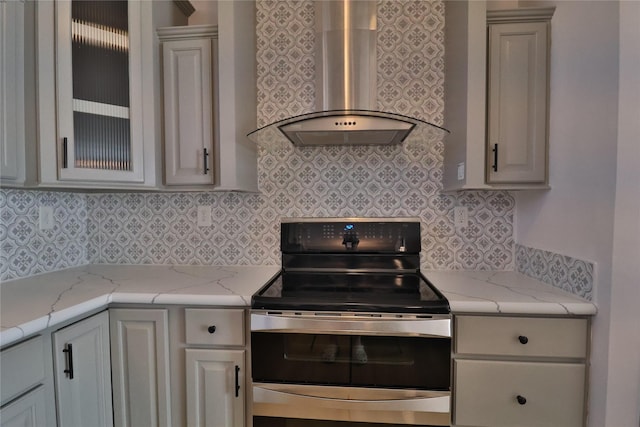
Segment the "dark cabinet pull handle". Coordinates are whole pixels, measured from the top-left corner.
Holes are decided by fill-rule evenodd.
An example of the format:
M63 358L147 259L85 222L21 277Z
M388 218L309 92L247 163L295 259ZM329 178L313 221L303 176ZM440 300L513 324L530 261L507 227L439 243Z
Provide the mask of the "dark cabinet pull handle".
M527 400L524 396L518 395L517 394L516 400L517 398L517 402L521 405L525 405L527 401Z
M68 166L68 139L69 138L65 137L63 139L63 152L62 167L66 169Z
M494 162L492 167L493 171L497 172L498 170L498 144L494 144L493 152L494 154Z
M203 174L206 175L207 175L209 170L210 170L208 166L208 158L209 154L206 148L204 148L203 151L203 159L204 165Z
M68 344L65 346L67 347L62 350L66 357L66 364L67 368L63 372L67 375L69 379L73 379L74 377L73 366L73 355L72 344Z
M240 387L239 382L239 374L240 368L237 364L235 367L235 396L238 397L239 397L239 391Z
M212 325L207 328L207 331L211 334L215 333L216 330L216 326L214 325Z
M528 337L521 335L518 338L519 342L524 345L525 344L527 344L529 340L528 341Z

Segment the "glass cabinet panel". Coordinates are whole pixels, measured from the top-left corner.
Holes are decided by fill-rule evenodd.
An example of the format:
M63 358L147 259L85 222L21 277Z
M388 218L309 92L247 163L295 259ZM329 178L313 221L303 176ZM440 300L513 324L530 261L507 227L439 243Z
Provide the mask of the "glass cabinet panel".
M142 182L145 177L142 168L143 144L140 120L142 105L139 94L142 80L140 65L140 25L128 25L140 21L140 1L103 1L57 0L56 5L56 20L57 30L56 49L58 120L58 176L62 180L111 181Z
M131 170L131 144L129 119L129 67L128 6L126 1L74 1L72 3L72 53L74 145L74 162L76 168L85 168L115 170Z

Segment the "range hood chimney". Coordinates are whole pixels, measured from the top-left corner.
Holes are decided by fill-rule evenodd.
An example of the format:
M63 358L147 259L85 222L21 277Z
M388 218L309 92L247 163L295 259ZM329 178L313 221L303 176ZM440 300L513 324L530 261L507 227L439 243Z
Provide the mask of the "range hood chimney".
M442 139L448 131L432 124L413 118L397 114L377 111L377 74L376 51L377 29L377 0L314 0L316 41L315 63L316 79L316 112L282 120L248 134L249 138L260 144L271 145L283 135L296 146L353 145L388 145L402 143L417 126L428 126L427 132L417 132L423 137Z

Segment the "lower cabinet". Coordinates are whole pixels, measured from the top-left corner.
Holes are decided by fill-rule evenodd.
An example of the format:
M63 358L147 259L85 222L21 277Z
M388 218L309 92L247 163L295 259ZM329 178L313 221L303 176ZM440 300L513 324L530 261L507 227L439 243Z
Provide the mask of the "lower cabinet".
M245 351L238 350L185 349L186 369L187 425L202 427L235 427L244 425L244 418L245 414L244 401L245 395L244 391Z
M579 427L586 425L585 396L587 377L588 336L589 323L587 318L543 318L496 316L469 316L455 316L453 368L453 424L457 426L526 427L558 426L569 427Z
M55 425L55 423L47 423L45 407L46 403L44 390L44 386L40 385L35 389L15 401L0 409L0 426L5 427L38 427L50 425Z
M86 426L105 427L113 425L111 393L111 379L109 341L109 314L105 311L59 330L53 333L54 357L54 366L58 415L58 425L63 426Z
M31 427L52 426L56 425L54 416L47 418L45 388L46 374L45 369L48 361L50 370L50 358L45 358L45 338L40 335L0 351L0 366L2 382L0 386L0 427Z
M244 427L246 418L246 379L250 377L245 371L247 350L245 346L245 310L241 308L186 308L178 305L154 308L118 306L110 309L111 345L114 426L135 426Z
M244 309L206 308L186 308L184 312L185 325L184 333L185 359L187 425L201 427L241 427L245 425L246 402L246 381L249 377L246 373L245 322L245 313Z
M114 421L115 426L147 427L171 425L171 401L170 386L168 309L110 309L113 399Z

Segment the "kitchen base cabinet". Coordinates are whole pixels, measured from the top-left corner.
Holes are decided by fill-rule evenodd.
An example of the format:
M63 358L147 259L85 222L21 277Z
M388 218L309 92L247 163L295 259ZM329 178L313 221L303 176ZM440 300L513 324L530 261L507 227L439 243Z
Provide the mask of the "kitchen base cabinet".
M532 426L549 426L578 427L583 425L584 395L578 391L584 388L586 368L584 364L566 363L547 363L468 360L459 360L455 362L456 382L454 386L456 392L456 424L460 426L490 426L495 427Z
M237 427L243 425L245 410L244 405L245 393L244 366L245 352L240 350L185 349L186 367L187 424L187 425L202 427Z
M37 336L3 349L0 353L0 375L1 379L0 392L0 427L33 427L56 426L54 399L51 392L52 386L51 365L50 334ZM49 397L45 391L49 391Z
M587 385L587 360L589 352L589 320L585 318L552 318L513 316L503 316L457 315L454 319L453 383L452 389L453 403L452 421L455 426L492 427L538 427L549 426L580 427L586 425L585 396Z
M171 404L169 366L169 354L168 309L122 309L118 308L110 310L114 422L115 426L171 426Z
M246 371L247 350L245 344L246 311L238 308L185 308L184 313L184 342L179 344L186 347L184 351L186 384L186 411L187 425L203 427L241 427L245 425L247 390L247 383L250 377Z
M5 406L0 409L0 427L39 427L49 425L54 425L47 422L45 409L46 403L44 390L44 386L41 385L19 399Z
M105 311L59 330L53 334L55 374L59 426L84 426L107 427L113 425L111 390L111 379L109 341L109 314Z

